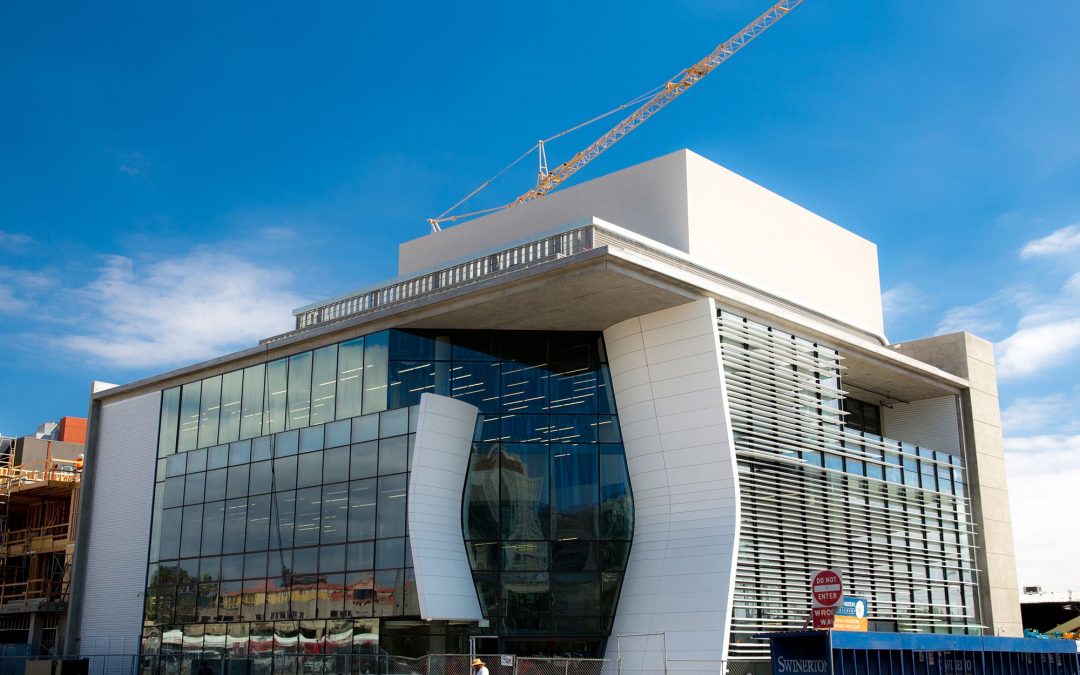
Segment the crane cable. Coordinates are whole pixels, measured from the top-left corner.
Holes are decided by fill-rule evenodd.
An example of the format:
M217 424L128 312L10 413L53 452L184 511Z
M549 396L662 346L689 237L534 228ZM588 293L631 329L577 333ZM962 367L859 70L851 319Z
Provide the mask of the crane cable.
M646 100L663 89L667 85L660 85L606 112L568 128L536 143L514 160L446 210L436 218L428 219L433 231L439 231L441 222L453 222L460 219L484 214L503 209L504 205L447 217L450 213L466 202L538 149L541 145L564 136L608 117L627 108Z

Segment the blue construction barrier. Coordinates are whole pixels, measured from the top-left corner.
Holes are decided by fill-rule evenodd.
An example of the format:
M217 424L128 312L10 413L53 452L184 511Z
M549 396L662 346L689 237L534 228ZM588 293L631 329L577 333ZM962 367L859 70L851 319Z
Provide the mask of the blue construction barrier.
M758 635L770 639L773 675L1080 675L1080 655L1077 641L931 634L810 631Z

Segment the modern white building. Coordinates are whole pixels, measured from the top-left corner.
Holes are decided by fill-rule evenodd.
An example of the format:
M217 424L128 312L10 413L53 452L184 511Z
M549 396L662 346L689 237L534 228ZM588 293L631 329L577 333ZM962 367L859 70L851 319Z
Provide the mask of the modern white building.
M620 655L627 666L718 673L724 660L760 661L767 649L753 634L802 627L809 617L811 570L841 569L848 591L869 598L872 627L881 630L1019 635L1021 631L992 345L966 332L891 345L884 334L876 247L872 243L689 151L680 151L511 209L401 244L398 280L296 310L297 329L230 356L94 393L67 648L89 655L119 641L144 650L196 654L218 650L288 672L303 666L266 655L342 652L407 654L462 651L468 635L483 635L482 652Z

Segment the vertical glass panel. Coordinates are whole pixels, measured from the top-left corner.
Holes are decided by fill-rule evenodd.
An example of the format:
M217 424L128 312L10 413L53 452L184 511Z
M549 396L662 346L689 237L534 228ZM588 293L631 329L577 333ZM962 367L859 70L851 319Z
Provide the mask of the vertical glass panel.
M244 440L246 441L235 442L230 445L229 450L229 465L235 465L247 463L251 460L251 440Z
M215 556L221 552L222 539L224 523L225 502L219 501L204 505L201 545L200 549L202 555Z
M340 447L328 450L323 453L323 483L328 484L349 480L349 463L350 447Z
M238 439L240 430L243 375L243 371L239 370L225 374L222 378L221 401L221 412L217 442L222 443L232 442Z
M348 544L347 549L346 570L354 570L371 569L373 565L374 543L370 541Z
M362 380L364 365L364 337L355 339L339 344L337 382L336 419L344 419L361 415L363 393Z
M187 453L187 472L191 473L203 471L207 468L207 449L204 448L191 451Z
M408 470L408 461L407 452L408 448L406 435L390 438L384 438L378 441L379 453L378 467L379 475L402 473Z
M244 551L247 520L247 498L228 500L225 505L225 522L222 549L222 553L240 553Z
M160 559L160 542L162 535L162 523L163 499L164 485L159 482L154 489L154 493L153 510L151 518L151 532L150 547L148 558L151 561L156 561Z
M274 445L274 456L281 457L297 454L299 445L298 431L290 431L292 432L280 433L275 436Z
M497 540L499 536L499 445L474 443L472 451L463 502L463 528L466 538L472 540Z
M378 439L379 435L379 414L373 414L353 419L352 424L352 442L356 443Z
M204 472L186 475L184 494L184 504L191 505L201 503L203 499L205 476Z
M544 412L548 405L548 370L542 365L519 363L504 363L501 375L501 385L502 411L512 413Z
M357 479L373 477L377 475L378 455L378 441L371 441L364 443L358 443L351 446L350 479Z
M600 493L601 515L601 538L613 540L630 540L633 529L633 506L624 450L622 446L606 445L600 447Z
M505 444L501 459L501 514L502 540L548 540L550 531L549 520L548 486L549 462L547 445L538 444Z
M357 541L375 538L375 518L377 498L377 487L375 479L351 481L350 487L348 537L349 541Z
M273 489L273 473L271 461L263 461L251 464L250 468L249 485L249 494L261 494L269 492Z
M245 547L247 551L259 551L267 549L269 544L269 531L271 511L270 506L270 495L265 494L249 498L248 502L246 542Z
M296 490L296 520L294 538L294 545L299 547L318 544L321 525L321 488L317 487Z
M201 504L185 507L182 518L182 526L180 550L180 556L185 557L199 555L201 535L201 527L203 515L203 508Z
M198 446L198 433L200 409L201 382L194 382L183 385L180 412L178 450L182 452L193 449Z
M304 488L320 485L322 481L322 467L323 453L308 453L300 456L297 473L297 487Z
M326 423L334 420L336 411L336 388L338 348L336 344L314 350L314 357L310 424Z
M215 501L224 499L226 495L227 475L227 469L222 468L206 472L205 491L205 501Z
M208 452L207 469L214 469L221 468L228 465L229 446L225 445L221 445L210 448Z
M499 412L499 398L500 364L488 362L455 362L451 368L450 377L451 396L462 400L478 407L480 412L489 413Z
M374 573L376 591L374 611L375 616L390 616L396 613L396 607L400 606L402 601L399 575L401 570L385 570Z
M265 363L243 369L242 418L239 438L246 439L261 435L263 426L264 381Z
M363 413L367 414L387 409L388 353L388 331L382 331L365 337L363 388Z
M351 430L351 420L343 420L326 425L324 443L326 448L332 448L349 445L350 440Z
M183 476L170 477L164 482L163 505L164 509L182 505L185 481Z
M308 426L310 418L311 393L312 352L304 352L289 357L288 390L288 429L297 429Z
M162 521L160 533L159 555L160 559L171 559L179 556L182 509L177 508L163 510Z
M502 578L502 593L501 604L504 612L506 628L512 630L546 630L550 624L551 593L549 575L545 573L503 573Z
M281 359L266 364L263 424L263 434L277 433L285 430L287 413L286 414L287 401L286 397L288 384L288 359Z
M408 409L387 410L379 415L379 435L383 438L393 436L408 434Z
M201 407L201 412L198 439L198 447L205 447L217 444L221 394L221 375L202 380Z
M449 387L447 380L448 370L446 363L407 361L391 361L389 365L388 390L388 408L395 409L418 404L422 393L448 393ZM442 376L437 384L437 373Z
M291 548L293 544L293 539L295 519L295 492L290 490L283 492L279 492L272 495L272 508L270 534L270 548Z
M226 498L236 498L248 495L248 481L249 465L241 465L232 467L228 469L228 478Z
M324 446L324 427L320 425L299 430L299 451L303 453L322 449Z
M288 457L281 457L273 460L273 477L273 491L291 490L296 487L297 469L297 457L292 456Z
M607 366L600 366L597 371L598 379L597 404L598 412L602 414L617 414L617 409L609 372Z
M332 544L343 543L346 539L349 510L350 489L348 483L339 483L323 487L322 504L322 523L321 544Z
M170 456L164 460L164 476L158 474L157 481L163 478L179 476L185 474L187 460L190 453L183 453Z
M375 568L379 569L398 568L403 566L404 562L404 538L393 538L389 539L380 539L376 541L375 554Z
M597 446L550 445L552 461L551 486L552 509L554 514L553 539L568 539L573 538L594 540L599 537L598 481Z
M406 477L402 474L378 478L378 488L376 536L380 538L387 537L404 536L406 525Z
M176 452L178 428L180 413L180 387L175 387L162 392L162 400L159 433L159 443L158 456L162 457Z
M550 382L550 411L559 413L592 414L597 412L597 400L596 393L597 379L595 370L589 365L560 364L552 367Z

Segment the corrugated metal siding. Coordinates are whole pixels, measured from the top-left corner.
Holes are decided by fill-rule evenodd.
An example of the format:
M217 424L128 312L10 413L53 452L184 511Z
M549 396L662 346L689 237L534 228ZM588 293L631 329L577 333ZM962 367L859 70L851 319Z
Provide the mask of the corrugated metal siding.
M917 401L907 404L896 404L889 408L882 408L883 433L887 437L931 449L950 453L956 456L961 456L960 440L955 398L950 396Z
M82 616L79 648L80 654L134 653L138 648L142 620L144 579L146 571L156 455L160 394L156 392L131 399L102 405L94 471L94 486Z

